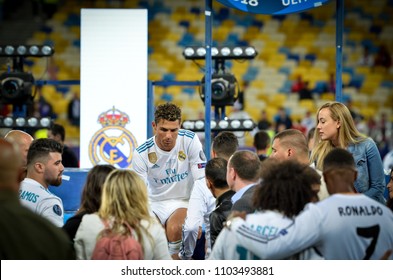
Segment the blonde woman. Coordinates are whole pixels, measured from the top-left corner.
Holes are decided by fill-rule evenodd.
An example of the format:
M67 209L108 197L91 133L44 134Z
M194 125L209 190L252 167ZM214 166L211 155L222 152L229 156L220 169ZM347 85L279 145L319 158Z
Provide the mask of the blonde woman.
M76 251L77 259L91 259L98 235L104 229L104 225L103 221L108 221L113 231L123 233L128 230L123 224L126 222L134 229L135 237L142 244L145 260L154 260L171 259L168 249L166 237L163 227L150 215L148 207L148 198L146 185L140 177L134 171L126 170L113 170L107 177L104 184L102 194L102 201L98 213L88 214L84 216L76 234L74 246Z
M366 195L380 202L385 203L383 195L385 187L385 179L382 162L379 151L375 143L372 139L361 134L357 129L352 118L349 110L344 104L337 102L330 102L321 106L317 113L317 124L314 136L315 142L311 155L311 161L316 163L318 169L322 170L322 163L327 154L334 148L343 148L349 151L353 156L356 164L357 172L357 177L355 183L355 187L357 191Z

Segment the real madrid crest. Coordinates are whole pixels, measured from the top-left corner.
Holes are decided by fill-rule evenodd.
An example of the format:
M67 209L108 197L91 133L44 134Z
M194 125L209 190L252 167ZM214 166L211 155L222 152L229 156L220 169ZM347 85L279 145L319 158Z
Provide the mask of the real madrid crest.
M112 109L100 114L97 121L104 127L96 132L90 141L89 148L89 156L90 160L93 165L102 164L110 164L120 168L130 168L134 149L137 147L137 142L132 133L124 128L130 121L129 116L114 107Z
M157 154L154 152L152 152L148 154L149 163L150 161L153 165L154 164L157 162Z
M186 159L186 155L183 151L179 151L178 158L180 161L184 161Z

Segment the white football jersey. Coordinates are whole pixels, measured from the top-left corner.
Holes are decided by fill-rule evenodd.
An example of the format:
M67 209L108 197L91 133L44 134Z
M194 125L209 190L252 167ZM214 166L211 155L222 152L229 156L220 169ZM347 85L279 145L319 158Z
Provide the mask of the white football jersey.
M209 217L210 213L214 210L216 200L208 188L206 184L206 180L204 178L196 181L192 190L187 211L187 215L183 226L182 235L182 246L180 250L179 257L182 259L191 259L196 245L199 227L202 227L203 223L205 226L205 235L207 246L206 255L206 259L211 251L210 232L210 224Z
M174 148L170 151L164 151L159 148L155 141L155 136L149 139L143 144L138 147L135 151L132 162L132 169L138 173L144 180L148 187L149 198L152 202L173 199L188 200L195 180L204 178L206 159L201 143L195 133L187 130L179 130L178 136Z
M43 216L49 220L58 227L62 227L64 223L63 214L64 216L63 205L62 200L47 189L34 180L29 178L25 178L21 183L19 192L19 196L21 204L26 207L30 209L37 214Z
M256 260L260 259L256 254L242 246L242 243L237 240L235 232L226 228L223 228L216 240L209 259L220 260ZM276 211L272 211L267 211L257 212L247 215L247 222L251 223L253 227L253 230L257 231L260 235L267 239L271 238L276 235L281 228L285 228L294 223L293 220L286 217ZM288 259L298 259L302 260L311 259L323 259L313 247L294 255L285 257ZM258 221L258 225L254 227L256 224L250 221Z
M347 260L380 259L388 248L393 248L393 212L384 205L362 194L335 194L315 204L309 203L303 212L298 215L292 224L274 230L278 233L267 239L257 228L272 227L273 223L267 223L255 216L248 215L246 221L239 218L232 221L231 228L237 236L238 243L263 259L279 259L284 258L310 246L315 246L326 259L338 260L340 259Z

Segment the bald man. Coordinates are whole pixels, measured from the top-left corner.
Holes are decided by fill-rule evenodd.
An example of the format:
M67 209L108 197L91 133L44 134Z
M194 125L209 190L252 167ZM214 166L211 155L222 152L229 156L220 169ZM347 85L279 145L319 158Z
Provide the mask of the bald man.
M18 147L15 143L11 143L4 139L0 139L0 226L1 230L0 239L0 259L5 260L22 260L33 259L37 260L50 259L56 260L65 259L74 259L74 254L73 249L65 233L45 219L35 214L31 211L20 204L18 196L19 186L19 179L21 164Z
M22 158L21 172L22 174L21 180L22 180L26 177L27 169L27 156L29 148L31 144L34 139L31 135L23 131L19 130L10 130L3 138L10 142L15 143L19 148L19 152Z

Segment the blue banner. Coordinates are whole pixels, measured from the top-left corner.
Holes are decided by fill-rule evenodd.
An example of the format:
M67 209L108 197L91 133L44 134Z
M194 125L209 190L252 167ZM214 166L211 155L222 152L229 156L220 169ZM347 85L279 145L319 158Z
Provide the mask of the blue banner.
M238 9L242 11L251 13L260 14L281 15L301 12L310 9L319 7L327 3L332 0L216 0L219 2L228 7Z

